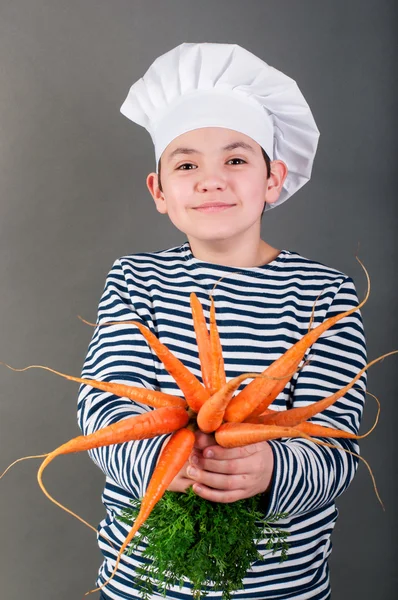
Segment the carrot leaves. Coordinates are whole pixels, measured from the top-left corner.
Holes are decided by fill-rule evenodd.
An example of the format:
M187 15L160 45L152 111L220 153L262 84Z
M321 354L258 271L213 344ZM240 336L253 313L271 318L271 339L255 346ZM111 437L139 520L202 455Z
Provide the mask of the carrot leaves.
M286 513L265 518L259 507L261 495L228 504L209 502L197 496L189 487L186 493L167 491L151 513L134 538L126 553L130 555L139 544L146 545L143 555L145 562L138 570L135 583L143 600L149 599L154 590L165 595L170 586L181 586L185 577L191 582L194 599L204 598L210 591L222 591L222 600L230 600L233 592L242 588L242 580L254 562L263 558L257 545L265 552L279 553L280 562L287 559L288 541L287 524L282 522L278 529L274 522L288 518ZM124 510L117 518L130 526L139 512L140 500L131 500L132 507Z

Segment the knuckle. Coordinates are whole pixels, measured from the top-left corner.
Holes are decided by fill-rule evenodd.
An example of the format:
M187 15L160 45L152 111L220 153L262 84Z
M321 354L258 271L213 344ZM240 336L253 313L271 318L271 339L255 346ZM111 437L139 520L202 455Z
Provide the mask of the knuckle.
M228 491L235 490L237 486L236 487L237 480L236 482L236 477L232 476L227 476L226 481L225 489L230 490Z
M229 477L227 477L225 483L225 489L227 490L231 490L233 486L232 483L233 483L231 478Z
M226 465L226 472L229 474L236 474L237 470L237 465L235 461L228 461Z
M243 446L241 449L241 454L243 458L245 458L249 457L255 452L255 448L256 444L250 444L252 445Z

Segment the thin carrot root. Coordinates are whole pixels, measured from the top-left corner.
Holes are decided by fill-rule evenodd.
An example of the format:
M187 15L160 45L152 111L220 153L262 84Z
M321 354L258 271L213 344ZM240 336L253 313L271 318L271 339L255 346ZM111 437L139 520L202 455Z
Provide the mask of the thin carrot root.
M215 282L212 289L210 293L210 296L213 296L214 290L215 292L216 287L220 281L224 279L227 276L225 275L224 275ZM238 272L240 271L235 271Z
M358 439L366 438L375 428L378 422L381 409L380 401L378 399L375 395L367 391L366 393L373 397L376 401L378 405L378 408L375 420L372 426L366 433L359 435L354 434L337 429L330 428L322 425L315 424L310 421L305 421L296 426L297 429L309 435L314 435L315 428L317 428L318 437L344 437ZM245 423L257 424L261 424L265 425L269 424L268 415L276 415L279 411L272 409L266 409L265 413L256 417L252 417L245 420ZM322 426L324 428L321 436L319 431Z
M186 410L179 408L160 408L141 415L131 417L112 424L91 434L74 438L63 444L47 455L39 468L37 476L38 482L44 494L55 504L79 520L97 533L97 529L54 499L47 491L42 481L42 477L44 470L52 460L62 454L67 454L125 442L152 437L165 433L170 433L186 425L189 419Z
M15 368L6 363L0 361L0 363L15 372L22 372L31 369L40 369L45 370L71 381L90 386L103 391L109 392L118 397L125 397L131 400L135 400L141 403L155 408L179 406L186 407L187 405L186 401L176 396L153 390L135 386L124 384L81 378L62 373L49 367L41 365L32 365L22 368Z
M127 418L106 427L92 434L79 436L63 444L50 453L19 459L12 464L28 458L46 457L38 471L37 478L40 487L49 500L70 514L97 533L97 529L53 498L47 491L42 481L42 475L44 470L53 459L62 454L67 454L96 448L101 446L110 445L141 439L153 437L163 434L171 433L175 430L188 424L189 417L185 409L177 407L165 407L150 411L144 414ZM10 465L2 476L13 466ZM103 536L108 541L113 545L107 537Z
M16 464L22 461L31 459L42 458L46 457L50 454L48 453L45 454L28 456L22 457L16 460L10 464L0 476L0 479Z
M370 392L366 392L366 394L370 395L376 400L378 407L374 423L368 431L363 434L355 434L321 425L315 424L309 421L304 422L296 426L297 429L309 435L316 437L336 438L361 439L365 438L373 432L378 422L381 409L380 402L376 396ZM260 423L263 421L257 421Z
M309 324L308 328L308 332L310 332L314 318L315 311L316 305L323 292L322 290L319 295L317 297L313 305L311 315Z
M316 304L318 301L323 292L321 292L316 299L313 306L310 320L309 324L308 333L311 329L312 323L313 323ZM363 264L360 260L356 254L356 259L360 264L365 272L368 282L368 292L370 292L370 281L367 270L365 268ZM364 303L365 303L368 297L368 293L367 296L363 302ZM359 243L358 245L357 254L359 251Z
M57 501L49 494L40 480L39 483L40 486L45 495L55 504L76 518L96 533L97 533L97 529L88 523L83 519L79 516L61 504ZM9 465L4 472L0 476L0 480L11 468L11 467L20 462L26 460L40 458L45 458L49 457L51 453L47 453L45 454L28 456L19 458ZM107 537L102 534L99 534L103 537L114 547L111 541Z
M71 515L97 534L97 533L107 541L115 549L114 545L110 539L102 533L98 532L97 528L93 526L77 514L59 502L49 494L42 481L42 474L44 469L47 465L46 461L44 461L39 469L37 477L39 485L41 489L45 495L50 501L63 510ZM47 455L46 459L51 455Z
M269 414L261 421L265 424L273 424L294 427L306 421L317 414L333 405L339 399L345 395L354 385L363 374L367 370L373 365L383 360L387 357L398 353L398 350L394 350L379 357L371 361L358 372L347 385L331 395L316 401L306 406L302 407L293 408L289 410L275 412L274 414ZM255 410L250 417L255 417L257 412Z
M96 327L100 325L98 323L94 323L89 321L85 319L80 315L77 315L77 318L83 322L83 323L92 327Z
M97 534L97 529L86 521L81 517L60 503L52 497L46 489L42 481L42 474L44 469L47 465L52 459L50 458L52 453L50 453L39 469L37 477L40 488L49 500L66 512L70 514L92 530Z
M363 462L367 468L371 477L374 489L378 500L382 507L383 511L385 511L385 507L383 502L381 499L376 483L376 481L371 468L369 464L363 457L356 453L345 448L340 447L333 444L314 439L313 437L308 438L314 443L336 449L341 450L357 458Z
M375 428L378 422L381 410L381 404L378 398L372 393L368 391L365 393L371 396L376 400L378 407L378 408L374 424L373 425L370 430L366 433L366 436L370 434ZM365 437L365 433L364 436L362 437Z

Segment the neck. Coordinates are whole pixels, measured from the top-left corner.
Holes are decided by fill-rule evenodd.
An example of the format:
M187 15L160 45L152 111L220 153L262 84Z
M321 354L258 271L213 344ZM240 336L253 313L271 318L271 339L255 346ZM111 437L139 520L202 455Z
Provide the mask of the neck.
M192 253L196 258L202 261L225 266L244 268L249 268L261 266L267 264L276 258L281 251L271 246L261 239L249 241L242 246L231 245L231 240L204 241L191 238L188 238Z

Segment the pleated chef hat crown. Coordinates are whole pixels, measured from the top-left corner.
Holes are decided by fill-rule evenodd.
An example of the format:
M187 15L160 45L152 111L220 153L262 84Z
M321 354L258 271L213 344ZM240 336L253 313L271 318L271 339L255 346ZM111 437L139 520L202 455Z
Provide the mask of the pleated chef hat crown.
M279 205L300 188L309 180L319 137L319 132L309 107L295 81L238 45L218 43L183 43L156 59L142 78L133 84L120 110L130 120L144 127L150 134L154 144L157 165L160 157L170 142L178 136L192 130L205 127L223 127L246 134L259 144L272 160L280 159L287 164L288 173L278 201L271 205L266 204L266 209Z

